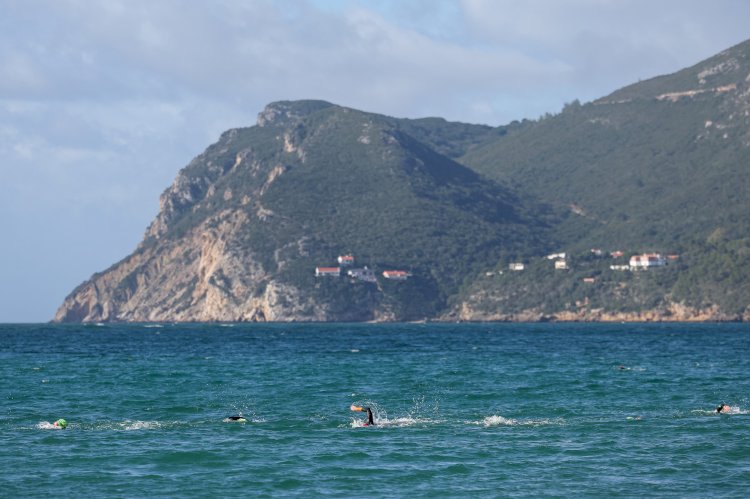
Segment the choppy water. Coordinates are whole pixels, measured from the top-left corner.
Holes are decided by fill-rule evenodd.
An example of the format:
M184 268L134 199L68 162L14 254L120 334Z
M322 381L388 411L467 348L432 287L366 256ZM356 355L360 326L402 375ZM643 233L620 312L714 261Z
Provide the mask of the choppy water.
M480 497L549 495L564 496L747 496L750 492L750 335L749 325L421 325L122 325L88 326L34 325L0 325L0 497L44 496L73 497L211 496L408 496ZM349 411L350 404L372 406L377 426L362 427L362 414ZM70 424L66 430L46 429L45 424L63 416ZM733 414L717 415L713 408L722 401L733 406ZM224 417L242 413L248 423L224 423Z

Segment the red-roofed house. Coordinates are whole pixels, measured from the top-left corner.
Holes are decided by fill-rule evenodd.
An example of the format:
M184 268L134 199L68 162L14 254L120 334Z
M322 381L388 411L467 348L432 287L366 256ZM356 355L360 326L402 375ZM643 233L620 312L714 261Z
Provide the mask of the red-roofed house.
M400 270L387 270L382 272L383 278L394 280L399 280L403 281L412 275L409 272Z
M352 255L343 255L338 257L338 263L343 266L347 266L355 264L354 263L354 256Z
M315 277L333 276L337 277L340 276L340 267L316 267L315 272Z

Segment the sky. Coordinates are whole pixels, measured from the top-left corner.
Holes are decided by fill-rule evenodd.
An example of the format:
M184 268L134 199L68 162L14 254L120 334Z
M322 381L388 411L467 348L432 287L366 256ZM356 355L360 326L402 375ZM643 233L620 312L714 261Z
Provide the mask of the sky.
M0 0L0 322L49 322L66 295L95 272L102 271L133 252L159 208L158 199L181 169L229 128L254 125L258 112L275 100L320 99L367 111L407 118L438 116L451 120L497 126L560 111L566 102L594 100L626 85L692 65L750 37L750 3L743 0L382 0Z

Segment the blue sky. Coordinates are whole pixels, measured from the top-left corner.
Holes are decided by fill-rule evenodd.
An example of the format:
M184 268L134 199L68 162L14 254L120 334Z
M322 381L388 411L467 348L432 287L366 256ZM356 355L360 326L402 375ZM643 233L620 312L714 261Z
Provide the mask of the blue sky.
M441 116L451 120L497 125L559 111L566 102L593 100L627 84L686 67L750 37L750 2L739 0L692 1L590 0L451 0L352 1L340 0L222 0L207 2L195 0L0 0L0 323L49 321L67 293L87 278L123 258L134 249L158 209L158 197L184 166L229 128L252 125L265 104L277 100L312 98L399 117Z

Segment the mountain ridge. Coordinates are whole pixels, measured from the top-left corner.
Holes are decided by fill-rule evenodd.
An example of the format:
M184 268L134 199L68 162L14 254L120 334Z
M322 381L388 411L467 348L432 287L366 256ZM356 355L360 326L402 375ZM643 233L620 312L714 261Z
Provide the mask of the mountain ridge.
M449 122L439 118L403 119L355 110L319 100L273 102L260 112L255 126L229 130L187 165L160 197L160 210L134 253L75 288L58 310L55 321L335 321L462 320L749 320L750 308L750 223L746 218L750 182L750 40L679 72L630 85L589 103L571 102L557 115L495 127ZM315 277L316 266L334 266L338 256L350 254L376 274L375 283L352 279ZM662 269L639 272L612 270L633 254L657 251L677 258ZM568 270L558 273L544 257L547 253L566 252ZM591 247L624 253L620 260L590 256ZM405 270L411 277L399 283L385 278L383 270ZM525 262L524 272L508 272L509 263Z
M405 132L416 124L317 101L271 103L260 113L257 126L229 131L182 170L173 184L161 195L161 209L135 253L75 290L55 317L57 321L266 320L412 320L436 315L456 291L467 273L475 273L498 258L501 252L539 244L530 226L542 228L543 210L520 199L511 191L482 177ZM394 267L408 270L412 275L408 282L368 285L341 279L325 282L314 277L314 268L353 252L361 263L380 272ZM447 133L468 127L440 122Z

